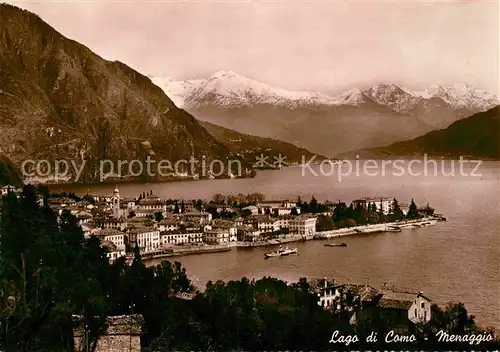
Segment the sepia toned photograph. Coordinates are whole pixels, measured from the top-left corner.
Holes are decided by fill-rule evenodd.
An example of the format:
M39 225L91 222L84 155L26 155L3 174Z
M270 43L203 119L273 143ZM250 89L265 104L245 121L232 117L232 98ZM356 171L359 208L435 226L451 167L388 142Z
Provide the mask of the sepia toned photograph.
M298 0L0 0L0 352L327 351L490 351L500 350L500 1L413 0L314 1Z

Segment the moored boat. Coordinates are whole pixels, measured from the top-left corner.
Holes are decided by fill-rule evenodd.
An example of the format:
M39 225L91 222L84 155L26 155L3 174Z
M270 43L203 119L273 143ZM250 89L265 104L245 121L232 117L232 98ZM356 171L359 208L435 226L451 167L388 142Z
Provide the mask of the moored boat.
M348 245L345 243L328 243L323 246L334 247L345 247Z

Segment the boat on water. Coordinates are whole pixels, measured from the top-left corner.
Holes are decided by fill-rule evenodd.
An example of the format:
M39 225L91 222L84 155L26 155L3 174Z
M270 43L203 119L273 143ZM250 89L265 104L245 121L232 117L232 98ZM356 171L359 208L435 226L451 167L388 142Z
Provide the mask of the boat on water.
M345 247L348 245L345 243L328 243L323 246L334 247Z
M298 253L297 252L297 248L291 248L280 246L276 251L270 252L265 254L265 258L269 258L276 257L285 256Z

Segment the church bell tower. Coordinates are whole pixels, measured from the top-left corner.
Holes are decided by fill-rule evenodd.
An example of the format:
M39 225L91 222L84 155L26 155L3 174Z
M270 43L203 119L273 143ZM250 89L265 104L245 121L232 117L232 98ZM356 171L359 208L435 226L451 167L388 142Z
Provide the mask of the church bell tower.
M113 216L116 218L120 218L120 197L118 187L116 186L114 191L113 198L112 206L113 208Z

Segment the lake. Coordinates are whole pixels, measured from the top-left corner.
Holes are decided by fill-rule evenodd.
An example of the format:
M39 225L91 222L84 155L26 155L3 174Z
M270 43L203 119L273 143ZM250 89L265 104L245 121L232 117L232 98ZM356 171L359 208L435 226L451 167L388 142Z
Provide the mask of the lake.
M481 325L500 327L500 203L500 162L484 162L477 172L483 176L470 176L474 165L464 166L469 176L455 172L454 176L431 172L424 173L424 167L414 166L413 176L406 173L400 177L396 167L389 167L384 175L367 172L353 173L339 180L338 174L319 175L320 166L311 167L318 175L300 167L284 169L280 171L260 171L254 179L210 180L147 184L121 184L120 191L121 196L136 196L140 193L151 190L160 197L191 199L210 199L216 193L228 194L260 192L270 199L284 198L309 200L314 195L318 200L347 201L366 196L390 196L408 204L413 197L418 206L428 203L449 220L436 226L407 230L397 233L349 236L341 239L349 245L345 248L325 247L323 241L311 241L297 244L299 255L265 260L263 255L269 248L237 249L228 252L180 257L175 259L183 263L195 285L202 287L208 281L275 276L292 282L301 277L317 278L328 277L342 282L365 283L378 287L385 283L414 291L421 291L438 304L443 305L450 301L462 301ZM52 187L52 191L73 191L79 194L111 194L114 185ZM451 175L451 164L445 164L443 170Z

